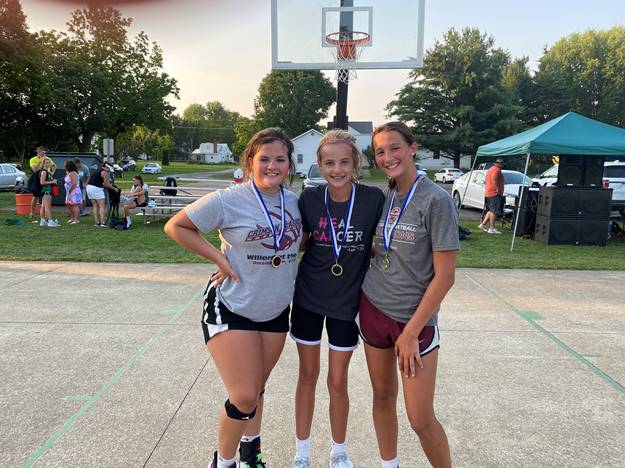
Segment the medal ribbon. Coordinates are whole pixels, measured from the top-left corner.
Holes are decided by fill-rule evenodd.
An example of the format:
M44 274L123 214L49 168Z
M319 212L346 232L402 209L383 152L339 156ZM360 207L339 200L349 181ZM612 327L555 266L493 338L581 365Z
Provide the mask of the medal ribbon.
M341 240L340 245L338 243L336 233L332 221L332 219L329 208L329 194L328 187L325 188L325 203L326 213L332 236L332 244L334 256L337 263L343 245L348 234L355 198L355 185L352 184L351 192L349 202L349 206Z
M421 175L417 175L417 176L404 200L399 213L396 219L392 224L389 230L388 223L390 213L393 209L393 205L397 190L394 188L385 218L382 235L383 234L384 249L386 254L390 248L395 228L407 205L413 196L416 189L417 183Z
M269 227L270 227L272 234L274 242L274 248L277 254L279 250L282 241L285 235L285 213L284 190L281 184L280 189L280 197L281 219L281 231L278 237L276 234L276 230L272 222L270 217L269 212L266 206L261 193L253 181L252 180L252 184L254 191L255 195L259 204L262 209Z

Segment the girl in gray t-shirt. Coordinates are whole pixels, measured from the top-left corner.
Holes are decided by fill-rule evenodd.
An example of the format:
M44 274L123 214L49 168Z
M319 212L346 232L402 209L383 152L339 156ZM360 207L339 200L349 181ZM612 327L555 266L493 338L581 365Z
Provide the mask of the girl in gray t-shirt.
M411 425L419 437L422 447L433 466L451 467L451 459L445 431L435 416L433 403L439 343L438 327L436 317L440 304L454 282L456 252L459 247L457 211L449 194L425 177L418 177L414 162L417 146L415 139L408 127L400 122L390 122L374 130L372 144L377 165L392 179L374 241L375 255L363 283L359 317L359 322L374 394L373 405L374 422L383 466L391 468L398 466L397 451L398 426L395 405L388 405L389 400L397 399L398 389L397 367L401 375L406 409Z
M227 389L229 397L219 418L219 444L209 468L236 467L236 450L239 445L241 466L264 466L260 449L260 422L265 384L282 351L289 326L289 313L297 267L298 250L301 239L301 219L295 194L282 188L286 178L294 172L293 145L284 132L276 127L259 131L252 137L241 157L241 164L248 182L204 196L173 217L165 226L165 232L181 245L216 264L218 270L211 278L204 297L202 328L208 349ZM200 234L219 229L221 251L212 245Z

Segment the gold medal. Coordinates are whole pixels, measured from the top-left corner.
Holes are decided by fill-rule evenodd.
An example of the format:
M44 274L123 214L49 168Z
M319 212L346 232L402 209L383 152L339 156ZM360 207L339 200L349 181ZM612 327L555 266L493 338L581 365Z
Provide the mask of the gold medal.
M343 269L341 265L337 261L331 268L331 273L336 277L338 277L342 275L343 273Z
M282 261L281 257L276 254L276 255L273 256L271 262L272 266L275 268L279 267L281 265Z
M388 255L385 255L382 260L381 263L382 269L385 270L389 270L391 263L389 258Z

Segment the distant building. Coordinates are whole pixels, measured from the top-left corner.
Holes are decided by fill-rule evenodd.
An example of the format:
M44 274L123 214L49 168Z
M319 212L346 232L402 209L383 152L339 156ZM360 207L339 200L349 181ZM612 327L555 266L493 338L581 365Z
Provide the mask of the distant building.
M323 134L316 130L312 129L303 133L292 139L292 141L294 148L293 156L296 164L296 172L299 174L307 174L309 169L312 164L317 162L316 151Z
M430 170L438 170L444 168L453 168L453 160L448 158L437 155L426 148L419 147L417 155L417 162L421 165L423 169ZM460 163L460 169L467 170L471 168L471 158L467 155L462 155Z
M371 146L371 142L373 130L373 123L370 121L355 121L348 123L348 132L356 138L357 143L362 153L367 147ZM334 128L334 122L327 122L327 127L329 131ZM368 162L363 161L363 167L368 167Z
M202 163L233 163L234 159L233 154L226 143L221 143L214 142L210 143L201 143L199 147L192 152L190 156L190 160Z

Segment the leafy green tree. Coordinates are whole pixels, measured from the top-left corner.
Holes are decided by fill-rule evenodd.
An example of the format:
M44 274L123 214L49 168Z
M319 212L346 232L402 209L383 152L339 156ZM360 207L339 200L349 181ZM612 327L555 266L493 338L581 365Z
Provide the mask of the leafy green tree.
M43 111L72 135L80 151L89 150L94 134L101 133L113 137L136 124L152 128L168 128L173 107L165 100L171 94L177 97L176 80L162 71L162 51L156 43L150 43L145 32L140 32L131 42L128 38L127 31L133 21L129 18L124 18L118 10L108 7L90 7L73 11L67 32L42 32L40 40L45 50L44 64L47 71L46 79L54 91L52 98Z
M434 47L425 53L423 69L411 71L411 81L400 90L395 99L388 104L387 109L390 115L411 124L420 144L444 157L452 159L455 167L459 167L461 154L474 154L478 146L511 134L521 129L522 123L518 118L522 109L511 90L504 85L501 74L511 65L509 53L494 46L494 39L473 28L466 28L460 32L452 29L445 34L443 42L436 41Z
M281 127L290 137L294 137L309 129L318 129L318 123L321 119L326 117L330 107L335 100L336 90L329 80L319 71L294 71L272 70L261 82L258 93L254 103L255 112L254 119L259 122L260 127Z
M143 153L150 155L156 155L166 166L169 162L167 157L174 145L173 137L170 134L161 132L160 130L150 130L149 128L141 126L136 126L118 135L116 139L116 152L124 156L129 156L136 158Z
M261 124L256 120L248 118L243 116L239 116L234 125L234 131L236 139L232 149L234 155L238 157L241 155L251 137L262 128Z
M595 119L619 126L625 126L625 40L625 26L617 26L605 31L588 30L582 33L575 33L561 39L545 52L541 58L536 76L537 93L536 97L537 119L543 121L553 118L570 111L574 111Z

